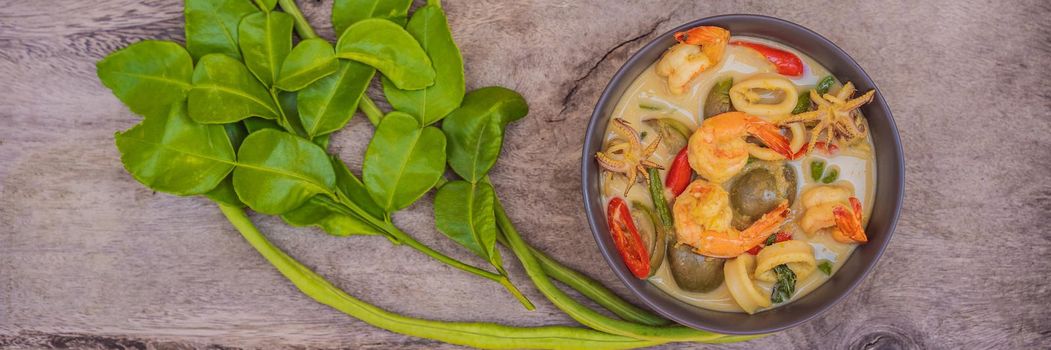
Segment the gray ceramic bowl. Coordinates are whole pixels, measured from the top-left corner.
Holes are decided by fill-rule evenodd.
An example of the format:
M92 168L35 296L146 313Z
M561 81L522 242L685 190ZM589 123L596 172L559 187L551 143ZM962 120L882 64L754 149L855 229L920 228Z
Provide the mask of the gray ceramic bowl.
M819 315L842 299L860 283L876 264L889 242L898 218L903 196L904 178L904 160L898 133L890 110L874 82L851 57L826 38L799 25L776 18L754 15L725 15L701 19L685 24L658 37L632 56L611 80L598 102L587 128L582 158L583 197L590 226L605 260L622 281L648 306L669 319L694 328L729 334L756 334L774 332L798 325ZM853 81L859 91L877 90L875 100L861 108L868 120L876 150L877 176L875 204L866 232L870 240L868 244L860 246L830 280L806 296L787 305L753 315L706 310L680 302L647 282L634 277L623 263L613 243L604 217L604 204L600 196L599 169L593 157L600 150L609 118L622 94L640 73L657 60L664 51L675 43L673 33L701 25L712 25L729 29L735 35L745 35L764 38L783 43L808 55L826 67L841 81Z

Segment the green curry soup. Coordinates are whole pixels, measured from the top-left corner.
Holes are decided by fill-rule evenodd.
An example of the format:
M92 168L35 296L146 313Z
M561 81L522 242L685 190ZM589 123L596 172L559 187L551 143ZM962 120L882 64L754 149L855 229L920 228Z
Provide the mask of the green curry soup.
M853 87L832 78L828 70L809 57L789 47L761 38L732 36L714 59L676 57L678 49L702 57L706 46L717 46L720 42L689 45L695 29L635 80L616 106L606 133L604 151L596 156L603 169L601 177L603 200L612 205L622 200L629 205L630 218L619 217L620 211L607 213L616 242L619 234L630 244L634 228L642 242L642 249L653 262L625 260L635 274L677 299L701 308L729 312L758 312L789 303L808 294L830 278L865 239L863 229L872 207L875 178L874 152L864 117L855 109L872 95L853 96ZM632 171L658 166L661 181L690 183L686 191L663 187L674 223L662 237L654 232L662 229L660 220L644 213L658 206L643 174L635 174L638 184L630 181ZM691 170L672 164L680 150L684 150ZM777 65L777 56L796 57L801 66ZM787 213L764 217L779 202L787 203ZM694 74L687 82L675 87L677 75ZM808 92L833 82L822 95ZM790 148L779 153L775 140L781 140ZM727 154L741 158L746 151L748 160L720 158ZM777 302L775 289L790 295ZM681 72L705 65L699 72ZM777 130L774 136L762 130ZM743 124L741 132L732 128ZM631 142L633 132L639 142Z

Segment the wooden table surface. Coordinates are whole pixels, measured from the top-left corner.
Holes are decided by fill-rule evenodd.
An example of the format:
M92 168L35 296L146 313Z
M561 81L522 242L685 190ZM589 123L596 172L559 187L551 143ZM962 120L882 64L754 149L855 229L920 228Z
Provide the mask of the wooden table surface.
M579 164L583 130L600 91L627 57L657 34L695 18L728 13L760 13L791 20L823 34L853 56L876 81L897 117L907 160L905 204L896 234L877 270L851 295L817 320L766 338L724 348L937 348L1051 348L1051 175L1051 21L1051 4L1045 1L943 1L745 3L677 1L626 2L550 0L508 1L445 1L455 38L464 52L469 88L499 84L519 90L531 104L531 116L513 126L492 178L526 239L568 264L627 294L599 255L585 221L579 194ZM107 53L144 38L183 40L182 5L178 0L0 1L0 348L358 348L453 347L380 330L309 300L266 263L206 200L153 193L135 181L121 168L112 133L132 126L139 120L98 83L93 64ZM314 230L289 228L274 218L256 217L263 230L284 249L355 296L395 312L432 319L489 321L518 325L573 324L530 285L518 265L511 267L512 276L539 307L527 313L498 286L438 263L414 251L374 237L334 238ZM432 229L430 196L395 217L397 224L443 252L480 263ZM334 138L334 149L357 169L372 127L359 116ZM299 1L305 13L327 39L330 1Z

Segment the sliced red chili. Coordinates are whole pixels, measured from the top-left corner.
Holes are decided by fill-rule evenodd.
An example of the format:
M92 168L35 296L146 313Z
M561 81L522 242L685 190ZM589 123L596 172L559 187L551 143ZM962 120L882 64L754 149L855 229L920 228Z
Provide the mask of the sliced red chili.
M692 170L689 164L687 152L688 146L682 148L675 157L669 169L665 182L665 186L671 190L673 195L677 196L685 190L690 182L692 175Z
M785 231L780 231L773 235L774 241L770 244L782 242L792 239L792 234ZM760 244L755 246L746 252L752 255L757 255L765 246L764 244Z
M607 217L611 235L619 253L625 264L635 277L645 279L648 275L650 269L649 254L644 245L642 238L633 222L631 215L626 203L623 199L618 197L611 200L607 209Z
M747 251L748 254L753 255L757 255L760 251L762 248L762 246L760 245L756 245Z
M787 51L767 46L762 44L742 41L734 41L729 44L752 48L757 51L776 67L779 74L790 76L801 76L803 73L803 63L799 57L792 53Z

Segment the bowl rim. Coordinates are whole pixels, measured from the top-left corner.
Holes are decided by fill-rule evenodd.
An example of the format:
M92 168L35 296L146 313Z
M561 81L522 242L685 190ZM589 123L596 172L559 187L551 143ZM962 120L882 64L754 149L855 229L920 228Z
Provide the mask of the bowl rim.
M899 219L904 195L905 173L905 160L899 133L891 111L884 98L882 92L864 69L845 51L830 40L808 28L790 21L770 16L750 14L725 14L697 19L678 26L655 37L628 58L606 85L596 104L588 122L582 149L581 172L581 185L585 211L592 234L607 264L632 293L647 306L663 316L680 324L697 329L727 334L750 335L776 332L797 326L824 314L830 308L838 304L861 284L876 266L890 242ZM896 186L891 193L876 192L876 201L882 197L894 202L886 228L883 232L887 236L876 249L874 256L864 266L860 273L852 279L843 291L821 303L804 317L768 327L760 327L753 329L739 329L716 326L694 319L685 313L667 309L659 304L652 292L643 290L649 282L639 280L628 271L613 247L602 241L607 230L604 220L604 208L595 207L590 199L601 194L593 192L590 183L595 171L591 153L597 137L599 143L604 136L605 125L599 125L599 120L605 120L604 106L612 104L609 113L613 111L621 96L615 96L614 87L627 78L633 82L637 75L629 76L633 67L642 64L648 67L653 61L642 62L646 53L661 45L676 32L713 22L731 22L740 20L759 21L800 31L817 41L819 46L825 46L851 70L855 70L876 89L874 104L885 112L891 145L885 152L891 152L895 161L891 164L880 164L877 169L887 166L896 167L896 178L891 180ZM810 294L829 286L831 281L826 281ZM768 311L752 315L747 317L763 317ZM804 50L785 43L790 47L807 54ZM687 306L711 312L720 312L692 306ZM859 255L856 249L850 257ZM827 67L829 62L819 62ZM867 226L872 226L871 219Z

